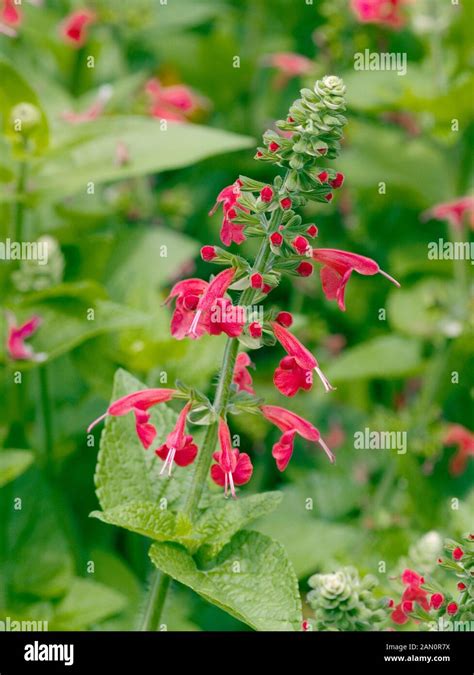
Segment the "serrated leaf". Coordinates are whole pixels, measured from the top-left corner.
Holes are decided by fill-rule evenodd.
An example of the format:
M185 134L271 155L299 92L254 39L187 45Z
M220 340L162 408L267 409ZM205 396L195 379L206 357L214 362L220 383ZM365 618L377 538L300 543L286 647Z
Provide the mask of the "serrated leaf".
M156 567L176 580L188 586L205 599L258 631L297 631L301 624L301 604L296 576L283 548L279 543L257 532L243 531L238 533L205 570L198 569L193 558L180 545L165 543L152 544L149 554Z
M25 472L32 463L34 459L32 451L11 449L12 450L0 450L0 487L1 487Z

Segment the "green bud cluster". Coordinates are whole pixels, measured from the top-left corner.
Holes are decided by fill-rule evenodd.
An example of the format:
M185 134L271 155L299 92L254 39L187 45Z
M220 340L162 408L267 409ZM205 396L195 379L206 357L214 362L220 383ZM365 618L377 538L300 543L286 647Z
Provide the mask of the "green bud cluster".
M344 567L334 573L328 574L315 574L308 581L313 590L308 593L307 599L315 614L315 628L322 631L343 631L354 630L361 631L376 630L378 625L387 618L387 600L374 597L373 591L377 584L377 580L372 575L366 575L361 579L357 570L352 567Z
M306 88L301 90L301 98L296 100L290 108L287 119L277 121L276 125L285 135L279 135L276 131L266 130L263 139L266 147L258 148L256 158L287 168L289 172L286 183L288 189L314 194L310 197L322 202L328 191L318 178L321 168L317 166L321 158L334 159L340 153L340 141L343 135L343 128L348 119L342 114L346 107L344 97L346 89L342 79L336 76L327 76L316 82L313 89Z

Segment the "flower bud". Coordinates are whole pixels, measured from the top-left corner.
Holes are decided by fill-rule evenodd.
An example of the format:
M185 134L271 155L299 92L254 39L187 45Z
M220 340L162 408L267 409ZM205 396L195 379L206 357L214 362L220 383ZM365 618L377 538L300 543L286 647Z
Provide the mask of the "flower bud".
M250 286L254 289L260 289L262 288L264 284L262 275L259 273L255 273L250 276Z
M278 323L284 327L288 328L292 325L293 321L293 317L291 313L289 312L283 311L278 313L275 320Z
M272 141L269 145L269 150L272 152L276 152L280 147L280 145L274 141Z
M296 269L296 271L298 275L304 277L308 277L312 275L313 271L313 267L311 263L306 261L304 261L300 263Z
M13 107L10 113L10 122L15 131L27 135L33 131L41 123L41 111L34 105L27 102L21 102Z
M202 247L200 252L202 260L209 262L213 260L217 257L217 253L214 246L207 245Z
M262 328L261 324L257 322L254 322L249 325L248 329L250 334L252 338L260 338L262 335Z
M458 610L458 606L456 602L452 602L448 604L446 610L449 615L454 615L456 614Z
M268 203L272 201L273 197L273 189L269 186L265 186L260 192L260 197L263 202Z
M458 561L462 559L464 555L464 551L459 547L458 547L454 549L452 553L452 556L455 561Z
M332 201L333 197L333 193L326 193L328 194L324 195L325 200L328 202Z
M287 197L284 198L280 200L280 205L282 209L286 210L290 209L292 205L292 201L291 198Z
M436 610L440 608L444 601L444 596L440 593L436 593L431 596L430 603L432 608Z
M307 239L303 236L299 235L292 241L292 245L297 252L301 255L303 255L311 248Z
M338 172L333 180L330 181L330 185L335 189L337 189L341 187L344 181L344 176L342 173Z
M328 172L326 171L321 171L317 176L321 183L325 183L328 179Z
M306 233L309 237L313 238L318 236L318 227L314 224L312 224L307 228Z
M402 609L405 614L408 614L412 612L413 610L413 602L411 601L405 601L403 602L402 603Z
M273 287L270 285L266 283L264 283L261 290L264 294L268 294L272 289Z
M283 241L283 237L279 232L275 232L270 235L270 243L276 247L280 247Z
M462 592L463 591L465 591L467 587L465 586L467 585L462 582L459 582L457 585L457 589Z

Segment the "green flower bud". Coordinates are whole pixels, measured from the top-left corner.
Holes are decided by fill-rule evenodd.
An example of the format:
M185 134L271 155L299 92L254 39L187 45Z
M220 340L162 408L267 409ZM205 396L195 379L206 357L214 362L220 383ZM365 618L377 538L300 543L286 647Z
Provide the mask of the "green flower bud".
M41 122L41 111L33 104L26 102L20 102L11 109L10 116L10 121L14 131L27 136L38 127Z

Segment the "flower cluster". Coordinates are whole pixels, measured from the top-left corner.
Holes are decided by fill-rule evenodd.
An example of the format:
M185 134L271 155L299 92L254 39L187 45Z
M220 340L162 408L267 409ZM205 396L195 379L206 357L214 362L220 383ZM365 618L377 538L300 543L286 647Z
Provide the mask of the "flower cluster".
M220 377L228 389L223 402L211 404L204 394L199 393L199 407L208 407L209 424L218 425L219 451L210 450L215 463L210 469L211 479L235 497L235 486L246 484L252 475L252 465L249 455L233 448L227 420L229 413L246 411L262 415L283 433L271 452L280 471L286 468L292 455L296 435L319 445L332 463L335 457L311 422L282 407L265 404L256 397L250 372L251 360L246 352L238 353L239 345L252 349L279 344L285 353L275 370L273 381L278 391L288 398L312 388L314 372L328 392L333 389L314 356L290 330L293 320L290 312L258 311L258 306L279 283L283 274L311 276L314 262L320 264L323 292L329 300L336 300L341 310L345 309L345 289L353 271L366 275L383 274L395 283L373 260L360 255L334 249L313 247L310 241L319 235L315 223L306 223L294 210L311 200L327 203L343 182L345 176L328 167L320 166L321 161L333 158L338 154L345 120L344 84L338 77L330 76L316 83L313 90L303 89L300 98L291 106L287 119L276 123L283 136L268 130L263 136L264 145L257 150L256 159L287 169L285 177L277 176L270 185L242 176L219 193L211 215L221 206L223 215L220 237L225 247L242 244L248 237L260 238L260 251L253 261L219 246L205 245L201 251L202 260L225 267L208 282L197 277L177 281L164 303L174 304L170 332L177 339L199 339L205 335L227 335L232 356L223 367ZM172 390L144 390L113 404L107 412L112 415L134 411L138 436L147 449L157 433L150 426L148 408L175 395ZM184 467L194 461L199 451L185 431L186 416L193 411L194 397L185 389L179 392L179 397L187 396L188 401L166 443L156 451L170 472L173 462ZM230 295L231 291L242 291L236 302Z
M372 575L366 575L361 579L356 569L348 566L330 574L316 574L311 577L308 582L312 589L307 596L308 602L314 611L316 629L321 631L334 630L339 631L354 630L361 631L376 630L378 625L386 619L386 611L387 603L385 599L377 598L373 592L378 582Z

